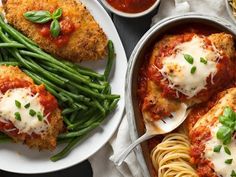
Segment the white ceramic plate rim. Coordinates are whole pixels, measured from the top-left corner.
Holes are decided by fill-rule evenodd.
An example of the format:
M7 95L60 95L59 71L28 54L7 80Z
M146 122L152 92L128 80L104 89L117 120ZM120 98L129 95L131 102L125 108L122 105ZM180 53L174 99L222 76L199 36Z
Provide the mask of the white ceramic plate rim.
M119 36L113 23L109 16L100 4L95 0L90 1L86 0L80 0L83 2L107 35L109 39L113 40L116 51L116 61L114 65L113 72L111 78L112 92L121 95L121 98L119 102L116 110L113 114L109 115L100 127L95 130L84 140L65 158L59 161L55 162L51 162L49 158L53 154L45 151L43 152L39 152L36 150L32 150L28 149L25 145L15 144L7 143L9 144L0 144L0 170L17 173L30 174L46 173L61 170L70 167L79 163L89 158L90 157L105 145L112 136L117 128L122 118L124 110L124 97L125 77L125 73L127 66L127 60L124 49L120 40ZM105 61L100 61L92 64L93 68L101 72L105 67ZM92 65L88 61L85 65ZM55 151L57 152L63 147L60 147Z

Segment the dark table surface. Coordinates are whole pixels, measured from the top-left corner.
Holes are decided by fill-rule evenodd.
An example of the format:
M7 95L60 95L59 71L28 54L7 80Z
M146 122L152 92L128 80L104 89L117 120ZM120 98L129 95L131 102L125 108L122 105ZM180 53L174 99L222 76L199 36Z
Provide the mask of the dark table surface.
M152 16L156 13L157 10L143 17L132 19L120 17L116 15L112 14L110 14L111 17L116 27L121 39L125 49L128 59L133 49L139 40L143 35L149 28L151 23ZM32 175L17 174L6 172L0 170L0 177L23 177L27 176L34 177L92 177L93 175L91 167L89 162L88 161L84 161L84 162L67 169L51 173L44 174ZM6 158L6 162L7 164L7 160Z

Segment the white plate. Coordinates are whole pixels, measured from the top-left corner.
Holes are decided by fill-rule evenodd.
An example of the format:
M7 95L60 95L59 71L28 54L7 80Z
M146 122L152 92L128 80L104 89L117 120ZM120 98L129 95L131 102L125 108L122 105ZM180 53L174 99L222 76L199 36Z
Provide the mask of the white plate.
M113 114L109 115L104 123L86 138L65 158L56 162L51 162L49 158L54 154L58 152L62 149L62 146L59 147L52 153L46 151L40 152L36 150L31 150L27 147L23 145L10 143L8 144L0 144L0 169L6 171L18 173L32 174L41 173L45 173L59 170L64 169L79 163L85 160L98 151L111 137L115 131L119 124L122 117L123 112L124 108L124 96L125 78L125 74L127 63L125 52L117 32L113 23L108 15L101 5L95 0L80 0L85 4L96 20L100 25L109 38L114 42L115 49L117 55L116 60L111 77L112 92L121 95L121 99L116 110ZM101 62L93 63L89 66L96 66L97 71L102 71L105 67L105 61Z

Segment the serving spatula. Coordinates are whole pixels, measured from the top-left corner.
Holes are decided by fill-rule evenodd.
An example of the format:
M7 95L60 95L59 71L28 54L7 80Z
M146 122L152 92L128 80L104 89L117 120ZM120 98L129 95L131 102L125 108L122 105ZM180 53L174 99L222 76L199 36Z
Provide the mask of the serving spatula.
M170 132L172 131L181 125L186 118L188 114L189 110L187 110L188 106L184 103L181 103L180 108L175 112L173 112L171 113L172 117L167 117L157 121L153 122L145 120L145 124L146 130L145 134L144 134L135 141L121 153L119 154L115 154L112 158L115 164L119 166L120 166L132 150L139 144L157 135L165 134Z

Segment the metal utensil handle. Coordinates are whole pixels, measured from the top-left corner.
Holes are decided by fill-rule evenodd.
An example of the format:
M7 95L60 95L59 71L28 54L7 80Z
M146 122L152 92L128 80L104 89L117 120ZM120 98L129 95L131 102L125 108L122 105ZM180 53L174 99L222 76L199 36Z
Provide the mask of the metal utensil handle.
M129 154L136 146L145 141L153 137L155 135L151 134L149 133L151 132L146 132L146 133L133 142L133 143L120 154L118 154L113 157L115 165L120 166Z

